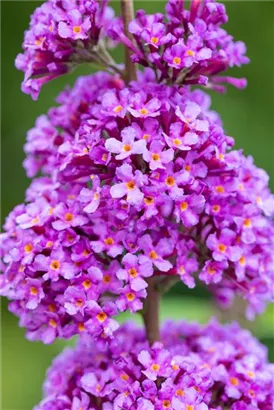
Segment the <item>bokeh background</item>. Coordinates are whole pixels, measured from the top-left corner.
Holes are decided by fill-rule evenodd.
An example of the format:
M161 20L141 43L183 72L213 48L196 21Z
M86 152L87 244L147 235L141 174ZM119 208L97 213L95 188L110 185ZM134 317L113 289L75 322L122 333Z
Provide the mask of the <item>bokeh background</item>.
M230 87L226 95L212 95L213 107L221 114L226 132L236 138L237 147L242 147L246 155L253 155L258 166L265 168L270 175L272 189L274 181L274 145L273 141L274 135L274 35L273 30L274 2L261 1L230 1L226 3L230 19L226 29L236 38L246 42L251 64L241 69L232 70L231 74L248 79L248 88L241 92ZM24 192L29 183L21 166L24 157L23 148L26 131L33 126L37 116L47 111L53 104L56 96L66 84L73 84L77 75L90 73L90 67L83 67L74 73L49 84L44 88L38 102L33 102L30 97L20 93L20 85L23 75L14 68L15 55L20 51L24 30L28 27L29 15L41 2L20 0L22 1L1 1L1 25L2 45L1 49L2 121L2 158L1 162L2 176L1 186L2 220L17 203L23 202ZM24 330L18 328L17 321L7 310L7 302L2 301L2 410L30 410L41 398L41 387L45 372L52 359L63 347L65 343L60 341L51 346L44 346L40 343L30 343L24 339ZM219 315L203 287L190 292L182 285L178 285L164 300L162 308L162 318L185 318L204 322L213 314ZM267 312L251 324L246 324L261 341L268 346L270 358L274 359L273 346L273 309L268 308ZM137 8L143 8L150 12L163 11L165 1L135 1ZM119 2L111 0L113 7L119 10ZM122 54L119 50L116 54L117 59L121 58Z

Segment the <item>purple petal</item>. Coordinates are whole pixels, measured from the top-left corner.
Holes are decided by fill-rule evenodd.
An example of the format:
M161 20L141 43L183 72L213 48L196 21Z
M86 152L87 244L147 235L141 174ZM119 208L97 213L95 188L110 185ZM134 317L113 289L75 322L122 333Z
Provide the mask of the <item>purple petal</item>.
M127 192L128 191L125 184L124 183L120 183L111 187L110 192L112 198L122 198Z
M118 154L122 151L123 147L123 143L119 141L114 138L107 139L105 146L108 151L112 153L116 153Z
M63 38L67 38L71 37L72 33L72 31L70 27L64 22L60 22L58 26L58 32L59 36Z

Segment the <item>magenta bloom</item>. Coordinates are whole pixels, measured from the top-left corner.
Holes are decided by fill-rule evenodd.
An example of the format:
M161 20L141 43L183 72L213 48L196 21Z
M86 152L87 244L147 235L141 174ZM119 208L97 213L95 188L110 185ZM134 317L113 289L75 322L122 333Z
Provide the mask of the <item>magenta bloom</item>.
M180 279L191 290L200 279L223 307L229 307L237 295L247 302L246 317L250 319L263 312L266 303L273 301L274 263L274 199L268 187L269 179L266 173L255 166L252 159L233 149L235 140L225 134L218 114L210 110L210 98L197 85L224 92L224 82L243 89L247 81L220 74L229 68L248 63L244 43L235 41L221 26L227 22L225 7L214 0L191 0L187 10L183 0L168 0L165 14L148 15L140 9L133 17L131 1L121 3L121 18L114 19L107 0L48 0L35 10L24 40L24 53L17 57L16 66L26 74L21 89L36 99L43 84L83 63L93 63L105 71L79 78L73 88L66 88L57 99L58 105L40 117L27 135L25 167L28 176L35 177L26 192L24 203L15 207L6 220L2 236L0 294L9 298L9 310L19 317L19 325L27 329L26 338L49 344L58 338L67 339L78 336L76 347L64 351L54 362L48 373L44 388L44 398L34 410L252 410L271 410L273 402L273 367L268 363L266 350L246 331L241 330L237 323L222 326L214 319L207 325L169 322L160 329L159 310L161 295ZM140 330L130 323L120 326L116 318L122 312L141 313L145 329ZM117 64L107 50L119 42L125 46L125 65ZM138 72L136 64L146 67Z
M124 324L116 334L118 339L112 341L106 347L102 340L96 343L88 338L79 342L74 349L68 348L55 359L47 373L44 389L44 398L35 410L55 410L57 405L63 410L70 408L78 410L79 406L85 410L96 409L98 400L102 400L106 409L118 408L142 410L164 409L179 410L204 410L225 408L228 401L232 410L262 409L271 410L273 396L273 367L267 361L266 349L261 345L246 331L235 324L223 326L213 321L205 326L183 322L177 324L170 322L163 326L162 333L163 343L156 343L150 347L143 331L130 324Z
M144 279L153 275L153 270L151 265L149 262L141 263L140 262L137 256L128 253L123 257L122 262L124 268L117 271L117 277L121 280L128 280L132 290L137 291L147 288L147 283Z
M106 141L106 148L109 152L119 154L114 157L118 160L122 160L130 156L130 155L139 154L143 155L146 151L146 142L144 139L142 140L135 141L136 135L136 130L132 127L128 127L123 130L121 136L123 141L119 141L114 138L111 138Z
M67 22L62 20L58 25L58 33L61 38L68 39L78 40L79 39L83 40L88 38L88 32L91 27L91 22L88 16L83 19L81 14L79 10L75 9L68 12L68 18Z
M161 101L157 98L151 98L151 99L147 101L147 96L144 92L140 91L139 93L133 95L131 99L130 105L128 109L130 113L131 113L133 117L138 118L156 117L160 114L159 110L161 106Z
M114 13L110 8L106 7L107 2L95 1L96 0L78 2L74 0L70 2L53 0L48 0L35 10L31 18L29 29L25 32L25 36L23 45L24 53L17 56L16 63L16 67L20 70L24 71L25 77L22 86L22 91L31 95L33 99L37 99L42 86L49 81L59 76L68 72L77 65L81 63L88 62L99 63L99 58L96 51L96 46L103 42L103 30L106 30Z
M224 5L213 1L202 1L192 0L187 11L187 6L183 1L168 0L166 7L166 15L161 14L149 15L142 10L136 11L136 17L129 25L129 30L133 35L133 41L125 36L121 19L114 19L108 28L108 34L111 38L124 44L132 52L132 61L146 67L152 67L160 83L168 82L174 84L196 84L206 86L217 91L223 92L226 88L222 85L226 83L239 88L246 87L246 80L218 75L231 67L240 66L249 62L246 52L245 44L240 41L234 41L233 37L221 27L228 19Z
M119 181L124 181L113 185L110 191L112 198L121 198L127 195L127 200L129 204L136 205L141 204L144 196L139 188L145 184L146 179L140 171L137 171L133 174L131 166L127 164L125 164L118 168L116 172Z
M167 62L169 66L173 67L176 69L188 68L195 64L205 60L209 60L212 55L212 51L208 48L204 47L197 50L197 45L195 40L191 40L193 41L188 41L188 45L185 45L179 41L175 46L174 44L171 48L167 48L162 58Z
M159 141L153 141L150 146L149 151L148 149L145 153L144 158L149 164L151 170L155 170L159 168L165 169L165 165L172 161L174 157L174 153L172 149L170 149L163 151L164 145Z
M46 176L35 179L26 192L26 203L15 208L5 223L3 238L3 274L0 280L0 292L11 300L10 309L20 318L22 326L27 327L27 338L52 341L56 338L91 333L98 338L105 328L95 321L97 331L92 331L94 315L89 302L96 302L101 310L105 312L105 302L112 301L116 307L109 312L109 319L123 309L141 310L146 297L147 277L158 277L160 281L177 275L188 288L193 288L198 279L205 283L220 303L227 306L236 294L248 300L247 314L249 318L263 311L265 304L272 299L273 267L273 224L271 218L274 209L272 196L268 188L268 176L240 152L231 150L234 141L224 134L218 116L209 110L210 99L203 91L174 88L164 85L159 86L146 72L128 87L105 72L79 79L73 88L62 93L58 99L61 103L40 119L28 134L26 168L29 174L40 172ZM151 118L131 113L132 107L137 110L153 100L157 102L157 116ZM34 279L37 290L32 294L28 286ZM56 323L56 327L49 326L52 314Z
M223 261L228 259L232 261L237 261L241 255L241 251L240 247L236 245L236 234L228 229L223 229L218 239L215 234L209 235L207 242L208 247L213 251L213 258L217 261Z
M190 196L186 195L187 196L182 196L179 203L178 204L177 212L178 216L178 221L181 220L183 224L187 227L189 227L195 225L199 222L199 215L202 211L204 207L205 203L205 198L201 195L194 195Z

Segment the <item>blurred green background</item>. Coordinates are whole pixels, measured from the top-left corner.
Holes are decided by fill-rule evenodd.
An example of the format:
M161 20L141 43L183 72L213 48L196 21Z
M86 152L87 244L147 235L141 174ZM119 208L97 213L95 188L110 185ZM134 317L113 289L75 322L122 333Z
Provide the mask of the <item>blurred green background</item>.
M241 92L230 87L226 95L212 95L213 107L221 114L226 132L236 138L238 148L243 147L246 154L253 155L258 166L265 168L270 175L273 189L273 181L274 87L273 75L274 71L274 46L273 25L274 5L272 1L234 1L225 3L230 17L227 29L235 38L246 42L251 64L241 69L231 70L231 74L248 79L248 88ZM30 97L19 92L23 74L14 68L15 55L20 51L24 31L28 26L29 16L40 1L22 1L1 1L1 29L2 45L1 49L2 123L2 153L1 162L2 178L1 191L2 219L17 204L23 201L24 193L28 183L21 165L24 157L23 148L26 131L33 126L36 117L52 106L55 97L67 83L73 84L78 74L86 74L90 72L89 67L83 67L71 75L60 79L47 85L43 90L38 102L33 102ZM63 341L50 346L44 346L40 343L29 343L24 338L24 331L17 326L17 319L8 313L6 301L3 301L2 309L2 410L29 410L41 399L41 387L45 372L52 359L64 346ZM187 319L205 321L216 312L205 290L201 288L190 292L183 285L179 285L164 301L162 309L162 318ZM268 308L267 312L253 323L248 325L252 330L270 349L270 358L274 359L273 346L273 309ZM156 1L135 1L137 8L143 8L150 12L163 11L165 2ZM119 1L112 1L113 8L119 9ZM116 53L117 58L121 58L121 50Z

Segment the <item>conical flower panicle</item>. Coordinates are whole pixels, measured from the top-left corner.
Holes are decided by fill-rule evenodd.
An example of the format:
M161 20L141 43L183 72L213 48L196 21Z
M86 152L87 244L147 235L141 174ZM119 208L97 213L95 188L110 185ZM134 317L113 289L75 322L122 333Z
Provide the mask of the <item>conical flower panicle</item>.
M27 192L26 204L15 208L5 224L6 232L3 236L5 273L1 280L1 293L14 301L10 306L11 310L20 317L21 325L27 328L29 339L41 339L48 344L56 337L66 337L87 332L96 336L111 337L118 324L111 319L121 311L129 310L135 312L143 308L143 301L147 295L147 277L156 276L160 287L165 278L178 276L188 287L194 288L197 277L208 286L221 302L231 303L235 293L249 301L248 316L252 317L263 310L264 304L271 299L273 251L273 223L269 217L273 214L273 199L267 186L268 178L265 172L255 167L251 158L245 158L240 151L232 151L233 139L225 135L218 115L209 110L210 98L201 91L155 84L148 71L139 75L138 81L127 87L122 81L103 73L79 79L74 88L63 92L58 99L61 105L38 119L35 128L28 132L25 166L29 176L41 171L49 176L34 180Z
M217 410L228 408L235 410L263 409L271 410L273 395L273 367L267 363L265 348L256 341L250 334L235 324L223 326L212 320L207 326L182 322L176 323L168 322L162 328L162 342L149 347L144 331L129 323L124 325L117 331L116 336L107 347L103 344L94 343L90 338L82 339L74 349L67 349L56 358L48 371L44 387L44 399L34 410L54 410L79 409L88 410L99 409L114 410L123 409L146 410L161 410L165 409L176 410Z
M214 1L192 0L188 9L182 0L168 0L165 14L148 15L140 9L127 27L122 27L129 19L126 1L122 1L122 19L116 19L106 0L49 0L35 10L23 43L24 53L17 57L16 66L26 74L21 89L36 99L43 84L85 62L102 67L107 71L79 78L73 88L66 88L57 99L59 105L37 119L35 126L27 134L24 167L32 182L27 190L24 203L15 207L6 220L2 236L0 294L10 299L9 308L19 319L28 339L51 343L56 339L81 335L76 348L65 350L54 362L47 375L44 399L34 410L163 410L222 410L270 410L273 402L273 367L267 363L267 350L236 324L222 326L213 320L206 326L170 322L159 331L156 297L178 279L192 289L198 280L205 284L222 305L230 305L236 295L249 302L246 313L249 320L264 310L265 304L273 299L274 263L274 200L268 187L268 174L254 165L253 159L234 149L234 139L225 134L218 114L210 109L210 97L192 84L224 92L223 82L243 89L246 80L218 75L231 67L246 64L245 45L236 41L221 26L228 21L224 6ZM120 327L115 317L122 311L140 312L145 320L145 332L128 323ZM126 71L111 58L106 48L120 42L126 47ZM143 71L137 71L136 63L144 67Z

